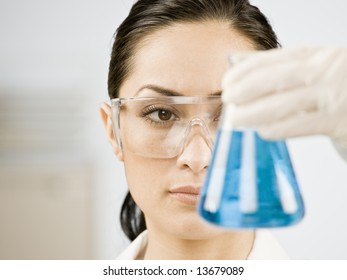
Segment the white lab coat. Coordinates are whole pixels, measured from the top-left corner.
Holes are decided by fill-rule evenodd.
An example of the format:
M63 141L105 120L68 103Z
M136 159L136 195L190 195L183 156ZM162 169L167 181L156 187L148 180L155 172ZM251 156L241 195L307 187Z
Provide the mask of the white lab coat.
M334 141L332 141L333 144L335 148L342 158L347 162L347 147L339 145L339 144Z
M257 230L255 236L255 240L251 251L248 257L248 260L288 260L289 258L285 251L280 245L273 235L267 230ZM133 260L137 259L137 256L142 255L143 250L146 248L148 239L147 229L139 235L117 258L119 260Z

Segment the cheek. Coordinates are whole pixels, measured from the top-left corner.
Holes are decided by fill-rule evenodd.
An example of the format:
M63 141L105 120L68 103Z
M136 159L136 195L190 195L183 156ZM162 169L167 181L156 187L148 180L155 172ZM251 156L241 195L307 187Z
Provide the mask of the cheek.
M156 160L137 156L124 152L124 166L129 190L138 206L145 212L147 208L151 208L154 204L157 205L161 202L163 197L167 194L167 186L169 182L167 175L167 171L172 163L165 160Z

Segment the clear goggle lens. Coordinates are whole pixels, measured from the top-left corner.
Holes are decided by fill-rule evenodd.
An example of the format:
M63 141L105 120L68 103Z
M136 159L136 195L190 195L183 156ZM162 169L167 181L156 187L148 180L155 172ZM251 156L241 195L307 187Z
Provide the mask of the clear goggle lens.
M176 96L174 97L149 97L119 98L111 100L113 128L119 145L125 150L138 155L155 158L172 158L179 155L190 137L197 135L201 136L211 150L217 130L219 120L222 108L221 96L210 96L206 97L192 96Z

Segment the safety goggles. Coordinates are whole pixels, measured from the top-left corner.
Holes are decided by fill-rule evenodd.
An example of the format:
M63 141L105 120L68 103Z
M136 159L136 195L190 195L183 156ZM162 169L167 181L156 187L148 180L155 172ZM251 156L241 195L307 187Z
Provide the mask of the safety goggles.
M212 149L222 108L221 96L175 96L173 97L140 97L118 98L111 100L113 129L118 145L124 150L144 157L159 158L173 158L179 155L194 137L202 137L202 138L211 151Z

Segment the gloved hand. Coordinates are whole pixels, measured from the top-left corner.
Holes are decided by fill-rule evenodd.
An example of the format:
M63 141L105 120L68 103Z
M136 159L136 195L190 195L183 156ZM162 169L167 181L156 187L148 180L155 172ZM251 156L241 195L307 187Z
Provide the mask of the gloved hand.
M321 134L329 136L340 146L347 148L347 48L319 47L298 47L291 49L280 49L235 55L231 55L232 61L237 61L227 72L223 80L223 93L222 97L225 104L235 104L235 109L233 115L233 125L237 127L256 127L263 138L276 139L308 135Z

